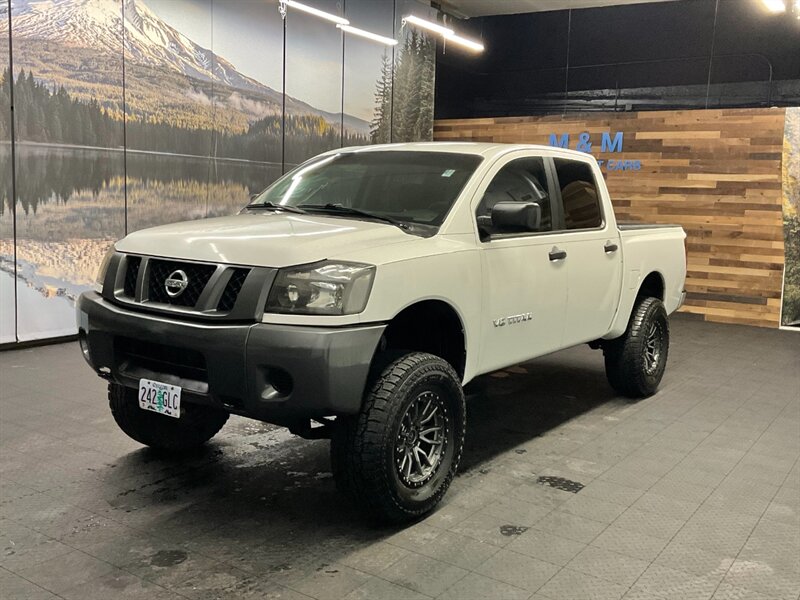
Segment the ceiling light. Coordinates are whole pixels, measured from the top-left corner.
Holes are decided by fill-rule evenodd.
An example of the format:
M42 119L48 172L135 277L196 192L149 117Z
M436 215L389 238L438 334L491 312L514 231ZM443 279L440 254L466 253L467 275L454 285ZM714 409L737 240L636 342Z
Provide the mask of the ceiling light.
M782 13L786 11L786 6L784 0L762 0L765 6L770 12L777 13Z
M445 41L451 42L477 52L483 51L484 47L482 43L457 35L454 30L435 22L430 21L411 15L407 15L402 20L402 24L411 24L434 32L442 35Z
M403 24L409 23L417 26L440 34L444 36L450 36L455 35L455 32L451 29L434 22L430 21L411 15L407 15L402 20Z
M454 34L449 36L445 36L445 40L448 42L457 44L477 52L482 52L484 49L484 45L480 43Z
M285 16L285 7L290 7L298 10L341 25L349 25L349 20L338 16L312 7L293 0L279 0L281 14Z
M395 39L383 36L361 29L344 24L337 24L338 28L345 32L356 35L381 43L388 45L395 45L399 42Z

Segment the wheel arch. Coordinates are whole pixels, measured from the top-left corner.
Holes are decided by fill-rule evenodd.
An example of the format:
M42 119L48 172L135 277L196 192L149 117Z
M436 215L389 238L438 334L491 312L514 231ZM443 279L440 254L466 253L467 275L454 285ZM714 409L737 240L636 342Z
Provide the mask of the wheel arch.
M464 320L459 312L450 302L437 298L429 298L416 301L404 307L389 321L376 351L376 358L381 352L404 350L428 352L446 360L463 380L467 362L467 336Z
M633 294L633 288L623 290L620 300L620 305L611 327L609 333L602 337L606 340L614 339L622 335L626 330L631 317L640 298L651 296L657 298L663 302L665 298L666 289L664 277L660 271L653 270L648 272L638 285L635 294Z
M636 295L637 298L644 297L655 297L663 302L665 297L665 281L663 276L659 271L655 270L649 273L642 281Z

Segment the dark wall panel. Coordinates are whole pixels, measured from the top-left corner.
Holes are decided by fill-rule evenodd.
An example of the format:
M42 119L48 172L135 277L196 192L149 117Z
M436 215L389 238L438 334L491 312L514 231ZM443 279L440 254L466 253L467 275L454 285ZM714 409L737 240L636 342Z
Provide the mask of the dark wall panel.
M469 53L451 51L451 58L467 65L476 64L480 59L485 63L484 70L495 70L495 66L502 65L505 71L559 69L566 67L566 54L568 43L569 14L565 11L517 15L516 20L506 19L486 19L481 23L476 22L471 28L467 27L470 23L465 23L465 30L468 34L493 41L487 45L484 56ZM531 51L520 51L522 47Z
M678 2L658 2L636 5L571 11L570 49L569 62L572 67L597 64L647 60L657 61L668 58L707 56L710 51L714 20L715 5L713 1L690 0Z
M716 62L728 55L742 55L746 54L761 55L762 60L756 62L760 73L767 73L771 64L774 71L773 76L774 80L796 79L800 78L800 20L788 14L775 15L764 10L762 2L749 0L721 0L717 21L714 52ZM742 78L749 77L752 72L750 64L743 64Z
M436 118L448 118L543 114L605 110L611 111L717 107L790 106L800 102L800 22L791 15L771 15L755 0L682 0L474 19L457 26L480 33L487 48L482 56L463 57L450 53L437 55Z

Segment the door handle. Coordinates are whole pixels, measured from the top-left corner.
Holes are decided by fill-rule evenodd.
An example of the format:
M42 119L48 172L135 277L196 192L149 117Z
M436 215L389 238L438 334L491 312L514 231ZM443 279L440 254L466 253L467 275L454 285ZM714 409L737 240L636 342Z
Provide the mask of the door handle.
M610 254L616 252L618 249L618 245L612 242L608 241L607 241L604 246L604 250L606 254Z
M557 261L565 259L567 256L567 252L563 250L558 249L557 247L553 247L553 249L549 252L548 256L550 261Z

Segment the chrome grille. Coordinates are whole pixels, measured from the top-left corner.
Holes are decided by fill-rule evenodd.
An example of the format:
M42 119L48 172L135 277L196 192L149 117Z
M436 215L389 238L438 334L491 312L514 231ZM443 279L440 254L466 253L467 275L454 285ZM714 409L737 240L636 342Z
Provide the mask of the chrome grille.
M202 293L216 269L214 265L151 259L149 263L148 300L155 302L186 307L195 307ZM178 295L173 297L167 293L165 283L172 273L179 270L186 274L188 280L186 289Z
M124 281L124 288L123 288L125 296L131 297L131 298L135 297L136 284L141 264L141 257L135 256L129 256L127 259L127 266Z
M226 286L217 306L217 310L227 312L232 310L246 278L251 269L241 268L235 268Z
M265 288L269 288L277 272L274 268L222 264L118 253L114 263L116 271L114 286L104 291L105 297L129 309L168 315L181 318L213 322L226 321L259 321L263 313ZM167 290L167 279L170 284Z

